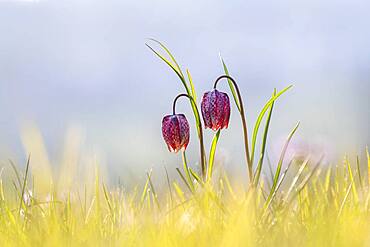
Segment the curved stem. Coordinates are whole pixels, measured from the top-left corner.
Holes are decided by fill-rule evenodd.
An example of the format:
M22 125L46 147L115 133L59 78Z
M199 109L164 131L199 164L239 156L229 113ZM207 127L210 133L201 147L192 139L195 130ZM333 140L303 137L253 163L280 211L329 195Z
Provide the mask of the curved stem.
M205 181L206 175L206 169L204 149L203 134L202 125L200 121L199 121L198 125L199 131L200 152L201 160L201 164L202 176ZM193 105L195 106L195 111L197 115L197 116L200 120L200 116L199 111L193 98L187 94L181 94L177 95L173 102L173 112L174 116L176 113L175 109L177 100L181 97L187 97L190 101L194 103Z
M249 177L249 181L252 185L253 178L253 174L252 165L250 157L249 147L248 140L248 135L247 126L242 98L238 87L237 84L233 78L227 75L220 75L215 81L214 85L214 89L216 89L217 84L220 80L225 78L231 80L236 90L240 106L240 113L244 135L244 143L245 147L246 159Z

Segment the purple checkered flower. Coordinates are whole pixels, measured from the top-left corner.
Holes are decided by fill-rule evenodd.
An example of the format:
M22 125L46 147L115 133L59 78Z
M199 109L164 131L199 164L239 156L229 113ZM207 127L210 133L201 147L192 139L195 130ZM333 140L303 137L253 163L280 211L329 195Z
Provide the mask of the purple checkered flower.
M227 94L215 89L211 91L204 94L201 103L201 110L205 126L205 128L210 128L216 131L220 129L227 128L228 126L230 115L230 103L229 98Z
M171 115L168 115L163 118L162 123L162 134L170 152L174 152L176 153L181 149L185 150L189 142L189 125L187 120L184 114L175 114Z

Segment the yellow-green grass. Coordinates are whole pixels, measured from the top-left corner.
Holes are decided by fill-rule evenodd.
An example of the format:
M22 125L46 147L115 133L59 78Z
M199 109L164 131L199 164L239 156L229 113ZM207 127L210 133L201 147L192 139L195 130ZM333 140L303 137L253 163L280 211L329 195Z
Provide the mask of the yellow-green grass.
M370 163L352 165L346 156L344 162L334 167L317 166L308 159L293 161L286 176L282 173L282 183L277 185L271 201L267 203L270 179L265 177L257 187L245 186L227 177L225 172L217 172L213 179L205 184L194 181L194 190L189 189L180 178L155 177L148 173L146 183L138 184L135 190L127 191L118 186L107 188L97 172L93 183L62 191L52 184L47 188L36 187L37 183L32 180L32 157L29 165L23 171L6 169L8 174L2 173L0 188L0 246L366 246L370 244L369 185L367 174L363 172ZM155 180L168 181L168 186L158 189L152 185ZM19 200L23 191L23 201Z

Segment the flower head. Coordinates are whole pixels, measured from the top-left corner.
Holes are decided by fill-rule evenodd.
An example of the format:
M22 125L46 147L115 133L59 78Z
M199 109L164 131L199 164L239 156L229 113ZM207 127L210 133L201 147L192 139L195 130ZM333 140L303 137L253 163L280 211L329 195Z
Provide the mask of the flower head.
M162 134L170 152L174 152L176 153L181 149L186 149L189 142L189 125L187 120L184 114L175 114L171 115L168 115L163 118L162 123Z
M206 128L210 128L216 131L220 129L227 128L228 126L230 115L230 103L229 98L227 94L215 89L211 91L204 94L201 103L201 109L204 122Z

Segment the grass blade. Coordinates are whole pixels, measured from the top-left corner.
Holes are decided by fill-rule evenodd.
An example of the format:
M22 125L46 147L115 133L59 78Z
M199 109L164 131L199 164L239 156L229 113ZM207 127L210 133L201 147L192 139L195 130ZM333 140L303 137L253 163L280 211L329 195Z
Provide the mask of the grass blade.
M153 185L150 174L148 173L147 172L147 177L149 181L150 189L151 187L151 192L154 198L154 200L156 204L158 209L161 210L158 198L158 196Z
M341 204L337 217L337 219L339 219L341 215L343 210L348 197L352 187L353 183L351 181L351 183L348 187L344 198Z
M207 177L209 181L210 180L212 176L214 163L214 159L216 148L220 134L221 130L218 130L215 134L213 138L213 140L211 146L209 158L209 161L208 173Z
M166 63L177 75L180 79L186 90L187 94L191 95L190 92L190 91L186 82L185 79L180 71L169 61L163 56L151 47L150 45L146 44L145 44L150 50Z
M169 177L168 172L166 168L167 167L164 167L166 175L166 179L169 190L170 195L171 205L173 202L173 197L172 190Z
M359 156L357 154L356 159L357 171L359 179L359 181L361 189L363 189L363 182L361 173L360 164Z
M188 183L190 186L192 190L193 191L194 191L194 187L193 182L190 175L189 168L187 164L186 153L185 155L185 150L183 150L182 153L183 167Z
M368 149L368 147L366 147L367 160L368 174L368 185L370 185L370 157Z
M309 161L309 158L307 158L302 164L299 169L297 173L293 179L291 184L285 196L284 202L285 200L286 202L290 194L293 190L293 189L295 186L298 180L302 174L307 165Z
M13 161L11 160L9 160L9 162L12 168L13 169L17 179L18 185L19 183L19 188L23 187L22 186L21 179L20 180L20 175L17 168L16 167Z
M107 191L106 187L104 183L102 183L103 193L104 191L104 196L108 206L111 216L111 219L113 223L114 217L114 212L113 208L111 204L110 198Z
M311 178L313 176L320 165L324 157L323 155L318 162L308 175L305 177L297 188L295 193L292 197L289 203L289 204L293 202L294 198L300 193L307 184Z
M191 174L197 182L201 185L203 185L203 182L199 176L193 169L189 167L189 168Z
M225 182L229 192L234 200L237 198L234 191L232 187L229 179L225 171L223 174L223 178Z
M352 184L352 188L355 201L358 202L358 195L356 187L354 180L354 179L351 167L348 156L347 154L345 160L347 165L349 177L350 177L350 180Z
M190 85L191 89L191 95L193 98L196 103L197 101L197 97L195 89L191 75L189 70L187 69L186 71Z
M292 85L290 85L282 90L274 96L270 98L261 111L256 121L253 132L252 138L251 157L250 155L251 160L251 164L253 164L254 158L255 149L258 131L262 120L266 112L275 101L277 99L284 93L290 89L291 87L292 89Z
M274 105L274 102L273 102L270 107L270 109L267 117L264 131L263 136L261 150L260 158L255 172L254 181L255 186L257 185L259 181L263 163L264 158L265 154L266 145L268 132L269 127L273 109ZM277 95L276 94L276 89L274 89L273 96Z
M193 191L191 187L188 183L186 179L182 173L181 172L179 168L176 168L176 170L180 176L181 180L182 179L186 186L189 190L192 194L193 192Z
M30 162L30 155L29 155L27 160L25 173L24 176L23 182L22 189L20 197L19 214L21 211L21 209L24 204L24 202L23 198L26 186L28 174Z
M174 57L167 47L161 42L152 38L149 38L149 40L153 41L161 46L166 52L174 63L179 72L184 79L184 76L179 65Z
M280 157L277 168L275 174L272 186L268 197L266 201L265 206L267 206L270 202L271 200L279 180L281 170L285 155L289 144L291 139L298 128L299 126L299 121L297 124L288 136L288 137L285 143L282 151Z
M146 182L144 187L143 190L140 201L140 203L142 206L147 195L147 192L149 184L149 179L151 175L152 171L152 168L149 173L149 176L147 176Z
M179 185L175 182L173 182L174 187L177 194L181 201L184 202L185 200L184 192L182 191Z
M235 89L233 84L231 80L227 78L229 86L232 93L232 95L239 112L241 111L240 105ZM222 63L224 71L227 76L230 76L229 73L228 69L223 59L220 54L220 59Z
M281 186L288 171L290 167L293 162L293 160L291 160L288 164L286 168L282 174L282 175L279 181L275 187L275 188L271 197L268 202L269 203L265 206L265 210L267 210L267 209L275 197L277 193L277 192Z

